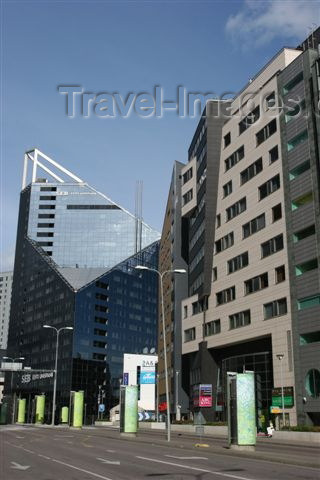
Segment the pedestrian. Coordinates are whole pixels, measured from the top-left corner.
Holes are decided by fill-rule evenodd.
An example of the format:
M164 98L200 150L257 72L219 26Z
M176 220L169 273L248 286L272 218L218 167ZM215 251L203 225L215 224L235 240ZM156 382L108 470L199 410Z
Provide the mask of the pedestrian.
M272 421L271 422L270 420L269 425L267 428L267 433L268 437L272 437L273 435L274 427Z

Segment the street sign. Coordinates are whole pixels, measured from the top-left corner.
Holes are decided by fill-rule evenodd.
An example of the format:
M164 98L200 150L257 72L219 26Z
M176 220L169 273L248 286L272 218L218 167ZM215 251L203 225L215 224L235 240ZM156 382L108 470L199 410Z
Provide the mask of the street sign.
M206 421L201 411L194 413L194 425L198 426L205 425L206 423Z
M151 415L147 412L139 412L138 415L138 420L141 421L149 420L151 417Z
M127 373L123 373L123 385L128 385L129 381L129 374Z
M293 387L284 387L283 389L284 401L284 406L287 407L293 407L294 405L294 396ZM279 388L273 388L272 391L272 405L275 406L282 407L282 391L281 387L277 387Z
M99 413L104 413L105 411L105 405L103 404L99 404Z
M282 413L282 409L278 408L280 407L274 406L270 406L270 413L277 414L278 414Z

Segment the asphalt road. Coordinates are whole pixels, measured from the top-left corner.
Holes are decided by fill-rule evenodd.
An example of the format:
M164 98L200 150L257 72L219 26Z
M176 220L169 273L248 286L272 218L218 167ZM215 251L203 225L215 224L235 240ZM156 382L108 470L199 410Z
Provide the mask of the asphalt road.
M95 428L85 428L80 431L58 428L20 427L0 427L0 456L1 460L0 475L1 480L149 480L229 480L296 480L319 480L319 449L306 445L283 445L260 442L255 453L235 453L211 438L209 448L196 448L192 437L173 436L172 444L166 444L163 434L141 433L138 439L128 439L120 436L117 431ZM275 458L280 449L281 458Z

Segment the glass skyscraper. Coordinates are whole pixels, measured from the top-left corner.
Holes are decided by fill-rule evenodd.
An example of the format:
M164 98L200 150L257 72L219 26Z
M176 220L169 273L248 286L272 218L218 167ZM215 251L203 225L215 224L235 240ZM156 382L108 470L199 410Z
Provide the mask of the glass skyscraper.
M123 353L142 353L143 349L157 348L157 319L158 279L156 275L140 272L134 268L138 263L154 268L158 266L159 233L82 181L64 182L33 178L32 182L21 191L8 344L8 356L13 357L25 357L24 364L35 369L53 370L54 366L56 337L52 330L44 329L44 324L56 327L73 326L73 332L64 331L60 336L58 363L57 418L60 407L69 405L70 390L84 390L87 420L97 414L98 393L103 394L103 401L107 410L118 402L119 380L122 375ZM35 379L31 376L14 374L14 392L26 397L30 403L36 394L44 392L47 397L47 418L50 419L53 385L53 378ZM6 393L11 391L7 382Z

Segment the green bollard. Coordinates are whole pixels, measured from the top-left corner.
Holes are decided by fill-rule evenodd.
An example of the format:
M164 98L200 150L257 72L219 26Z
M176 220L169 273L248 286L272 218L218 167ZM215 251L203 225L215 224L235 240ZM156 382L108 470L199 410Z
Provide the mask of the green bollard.
M73 427L80 428L82 427L83 423L83 414L84 396L84 392L82 391L77 391L79 392L74 392L74 396L73 415Z
M25 423L26 405L26 399L19 399L18 404L18 416L17 423L21 424Z
M69 419L69 408L67 406L63 406L65 407L62 407L61 412L61 423L68 423Z
M5 402L0 405L0 424L3 425L7 423L7 420L8 404Z
M37 395L36 398L36 418L35 420L36 424L42 424L44 423L45 405L45 395Z

